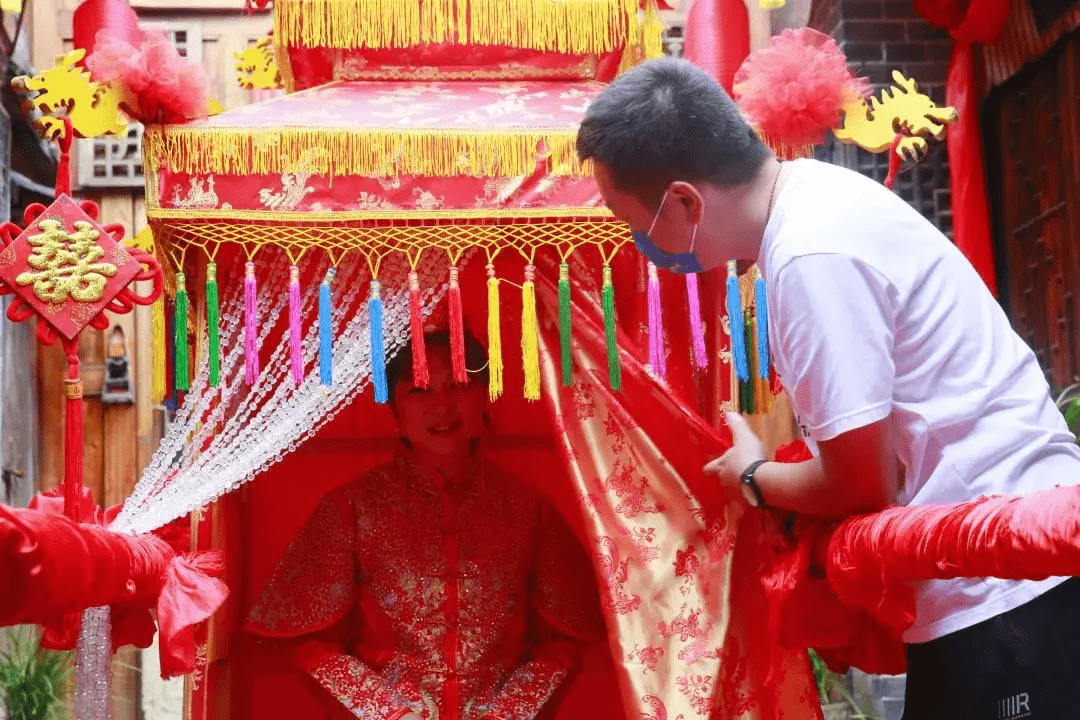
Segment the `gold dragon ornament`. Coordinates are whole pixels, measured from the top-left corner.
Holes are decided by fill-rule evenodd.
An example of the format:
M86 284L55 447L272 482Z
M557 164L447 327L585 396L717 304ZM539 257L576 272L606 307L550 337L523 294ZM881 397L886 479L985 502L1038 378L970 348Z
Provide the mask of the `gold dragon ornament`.
M78 49L56 57L56 66L36 75L15 77L11 83L15 91L26 96L21 102L26 111L37 110L43 115L34 121L35 128L46 140L59 140L65 132L64 116L69 119L75 136L79 138L93 138L105 135L127 133L127 118L120 112L120 96L112 86L92 80L88 71L76 65L85 56L85 50Z
M274 48L270 37L263 37L243 51L238 51L234 53L236 60L235 68L238 82L242 88L256 90L271 90L278 89L283 87L281 76L276 62Z
M898 134L903 134L896 147L896 152L902 159L917 160L927 149L927 136L940 140L944 137L947 125L958 120L957 111L951 107L938 107L929 96L919 93L915 81L894 70L892 74L894 86L882 90L880 99L871 96L869 103L860 100L843 108L844 114L843 127L834 130L835 136L844 143L856 145L870 152L879 153L889 150Z

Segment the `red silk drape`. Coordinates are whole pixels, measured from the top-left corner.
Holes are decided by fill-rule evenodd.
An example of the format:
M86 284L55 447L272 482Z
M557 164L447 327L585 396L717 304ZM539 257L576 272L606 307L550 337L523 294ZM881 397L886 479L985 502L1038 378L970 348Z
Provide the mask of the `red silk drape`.
M979 100L976 87L974 52L974 44L993 44L1005 26L1012 0L915 0L914 9L930 23L947 29L955 40L949 67L946 91L946 103L958 110L959 120L948 127L947 144L949 156L954 238L956 244L973 265L991 291L996 297L997 286L979 118Z

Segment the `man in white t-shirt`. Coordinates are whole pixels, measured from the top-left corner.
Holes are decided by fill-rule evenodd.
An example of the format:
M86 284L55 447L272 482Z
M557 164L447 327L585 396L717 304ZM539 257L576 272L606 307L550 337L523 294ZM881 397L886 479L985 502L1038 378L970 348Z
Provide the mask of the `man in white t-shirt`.
M704 72L687 63L668 59L648 62L621 76L591 105L578 136L578 154L594 161L596 179L609 208L632 227L637 248L656 265L682 272L708 271L736 258L744 268L756 261L766 281L772 357L815 458L795 465L766 462L762 445L739 415L728 414L735 446L707 468L755 504L818 517L839 518L892 505L955 503L994 493L1020 494L1057 485L1080 483L1080 450L1054 403L1039 365L966 259L937 229L892 192L853 171L809 160L780 163L756 136L725 92ZM906 719L1080 719L1080 581L1053 578L1040 582L972 579L918 583L916 621L906 634L909 665Z

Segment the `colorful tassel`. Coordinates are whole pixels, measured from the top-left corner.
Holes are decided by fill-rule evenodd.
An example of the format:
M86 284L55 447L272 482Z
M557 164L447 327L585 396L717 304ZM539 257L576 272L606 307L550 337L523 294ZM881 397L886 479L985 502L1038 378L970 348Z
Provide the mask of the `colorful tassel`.
M756 413L757 409L757 405L755 401L755 383L753 370L754 358L748 354L747 356L748 370L747 379L742 381L742 385L745 389L746 401L744 412L752 415ZM743 329L745 346L750 347L754 340L754 319L748 308L744 313Z
M757 378L769 379L770 356L768 330L768 314L765 281L759 273L755 283L755 315L757 359Z
M746 341L740 292L735 262L730 260L727 265L728 272L726 288L726 305L729 319L730 329L731 349L738 379L741 383L748 381L750 377L747 361Z
M162 402L166 395L166 368L167 364L166 353L166 328L165 301L162 297L151 306L152 356L153 367L152 372L152 397L154 402Z
M257 380L259 373L259 346L257 332L257 289L254 263L249 261L245 265L244 293L245 323L244 343L245 359L245 383L252 386Z
M450 275L448 295L449 299L449 316L451 351L452 369L455 382L460 383L467 383L467 372L465 360L464 328L462 299L459 283L459 269L455 266L450 268Z
M388 395L383 323L383 305L381 297L381 285L378 280L372 279L371 283L369 304L370 322L370 333L372 376L375 400L377 403L384 404L388 402Z
M614 288L612 280L612 272L610 266L604 264L603 271L602 300L610 385L614 391L621 391L621 364L617 342L614 296Z
M329 267L319 289L319 329L320 349L319 353L320 379L324 386L329 387L333 386L332 357L333 328L332 323L332 284L336 274L336 268Z
M427 388L429 384L429 370L427 361L423 322L423 316L418 274L415 270L408 273L411 339L413 376L414 387Z
M656 267L651 261L648 265L648 288L647 295L649 324L648 329L649 362L653 372L658 378L662 379L666 377L666 363L663 332L663 325L660 292L660 286Z
M686 279L689 319L692 342L693 358L696 366L700 369L708 368L708 356L704 336L704 325L700 305L700 298L698 284L698 278L695 273L686 274Z
M215 262L210 262L207 266L206 294L209 355L209 380L211 387L218 387L220 380L220 320L219 297Z
M488 311L489 397L492 402L503 395L503 363L501 343L501 330L499 292L499 280L495 274L495 267L491 264L487 264Z
M187 314L188 310L188 296L186 288L186 277L182 271L176 274L176 294L174 328L174 344L175 350L174 373L174 388L179 391L189 391L189 374L188 355L189 351Z
M175 412L178 407L177 397L174 386L175 330L175 299L166 297L165 314L166 322L165 345L165 390L163 403L169 412Z
M525 267L525 280L523 285L522 328L522 347L525 382L524 396L528 400L540 400L540 379L538 326L535 293L535 266L530 264Z
M567 262L563 262L560 266L558 291L559 297L559 318L561 357L562 379L563 387L570 387L573 383L571 308L571 290L569 280L569 270Z
M289 312L289 338L291 370L294 383L298 385L302 383L304 378L304 371L302 349L302 329L301 306L299 275L299 268L292 264L289 268L289 286L288 290Z

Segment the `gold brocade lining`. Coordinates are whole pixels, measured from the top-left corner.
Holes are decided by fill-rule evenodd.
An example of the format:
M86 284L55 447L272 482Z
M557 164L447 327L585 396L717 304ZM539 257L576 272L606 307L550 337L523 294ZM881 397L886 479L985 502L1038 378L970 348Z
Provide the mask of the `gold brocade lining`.
M154 229L155 239L172 257L183 257L189 250L200 249L209 257L215 257L220 247L230 245L240 247L250 258L269 245L284 250L290 258L297 259L309 251L326 252L336 264L347 252L360 252L377 271L377 261L393 253L402 253L415 260L423 250L435 249L447 252L451 258L459 258L466 249L479 248L492 260L503 250L514 250L531 260L542 247L554 247L564 259L580 247L597 246L605 258L610 258L619 247L630 240L629 228L620 221L599 221L498 224L455 224L367 227L341 223L318 223L296 224L211 221L205 222L157 219L151 214L150 221Z
M156 174L163 165L174 171L195 174L218 174L241 175L293 172L301 165L311 174L330 176L357 175L387 177L397 175L499 177L529 175L536 171L538 147L546 148L545 154L550 160L550 174L557 176L588 176L590 164L580 162L575 148L577 128L524 128L517 130L426 128L403 130L381 128L323 129L306 127L278 128L157 126L147 128L144 135L144 156L148 174Z
M425 44L499 45L532 50L577 54L605 53L625 47L637 21L638 0L453 0L276 0L274 7L274 30L276 42L287 47L399 49Z
M358 81L363 80L391 80L434 81L477 80L506 80L519 81L541 79L595 80L598 64L596 57L588 57L576 65L561 67L543 68L524 65L466 69L460 69L420 66L401 67L391 66L376 66L361 68L353 68L336 65L334 71L334 80Z

